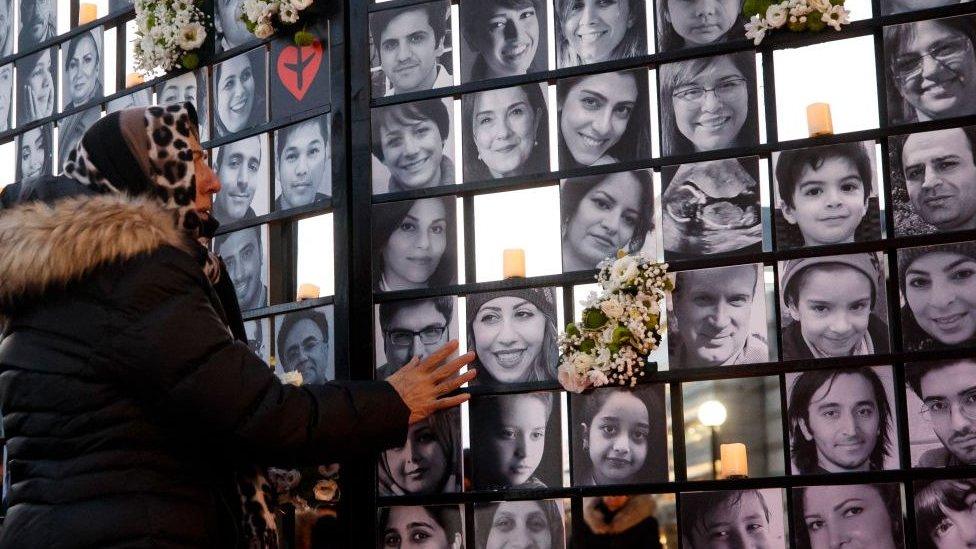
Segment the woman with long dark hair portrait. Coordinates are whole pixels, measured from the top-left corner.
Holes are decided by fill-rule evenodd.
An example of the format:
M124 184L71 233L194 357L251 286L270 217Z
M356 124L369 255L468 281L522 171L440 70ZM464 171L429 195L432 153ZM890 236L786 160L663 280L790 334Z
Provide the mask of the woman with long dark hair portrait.
M464 549L463 507L455 505L429 505L425 506L398 506L379 509L376 549L404 549L422 546L426 549Z
M470 71L461 82L467 82L525 74L545 70L547 58L546 21L546 3L542 0L481 0L474 2L463 2L460 12L462 35L474 56L471 60L463 58L466 51L462 48L462 68Z
M557 83L558 122L559 134L559 164L561 169L568 169L636 160L650 157L651 143L649 120L648 76L646 70L636 69L564 79Z
M794 511L793 516L793 525L799 549L834 549L838 547L860 547L876 549L901 549L905 547L899 484L895 483L799 487L793 490ZM846 540L846 544L837 544L838 539Z
M644 0L554 0L557 68L562 68L640 56L647 54L646 24L646 6Z
M758 128L755 53L751 51L694 59L663 65L660 69L660 94L662 154L669 156L729 148L752 146L758 144Z
M730 41L743 38L743 27L746 21L742 13L742 0L655 0L658 27L657 31L659 50L666 51Z
M561 549L565 547L565 532L562 503L558 500L507 501L476 505L475 510L476 549L502 549L520 547L539 549Z
M594 269L601 260L613 256L622 249L632 254L643 249L653 230L653 198L652 179L649 172L642 170L581 177L564 180L560 187L562 254L563 272Z
M265 122L265 49L259 48L250 52L233 57L215 66L213 70L215 106L216 113L215 120L218 136L228 135Z
M388 291L447 286L457 281L457 243L456 210L453 196L378 204L374 207L372 240L374 275L373 286L376 291Z
M916 517L918 549L967 549L973 546L976 535L976 515L973 508L973 503L976 499L976 479L967 479L915 480L914 504Z
M902 249L898 250L898 280L902 295L902 307L901 311L903 343L906 351L970 347L976 345L976 241Z
M401 495L419 495L460 492L462 477L461 444L461 427L460 412L457 408L436 413L408 428L406 442L403 446L385 450L380 454L378 466L379 496Z
M29 186L43 177L52 173L53 148L52 137L52 127L50 123L30 129L18 135L16 140L17 148L16 178L22 184L22 195L27 196Z
M464 178L466 182L528 174L540 173L549 171L548 115L544 84L529 84L522 86L484 91L465 95L462 99L462 149L464 153Z
M451 135L451 114L443 99L431 99L421 101L376 108L372 110L371 123L372 153L389 175L385 180L386 173L374 165L372 180L374 194L412 190L454 184L455 168L453 160L453 142L449 139Z
M52 49L45 49L16 61L18 90L17 99L17 126L23 125L53 115L56 107L56 81L54 61L57 57L56 51Z
M72 39L69 43L63 59L64 80L62 84L64 109L69 109L81 106L103 97L104 92L102 74L103 70L102 55L102 37L100 28L95 28Z

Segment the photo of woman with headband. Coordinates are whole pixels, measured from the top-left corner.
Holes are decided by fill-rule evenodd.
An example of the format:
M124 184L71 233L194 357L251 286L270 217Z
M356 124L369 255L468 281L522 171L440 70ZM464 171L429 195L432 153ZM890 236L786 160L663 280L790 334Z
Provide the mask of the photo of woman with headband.
M376 549L404 549L418 547L433 549L464 549L465 532L463 524L464 510L462 505L427 505L425 506L400 506L380 508L378 512Z
M647 55L647 29L646 6L644 0L554 0L555 37L557 68L564 68Z
M693 59L662 65L659 72L662 154L667 156L758 145L759 140L756 66L755 53L750 51Z
M629 254L644 251L655 257L653 230L653 191L651 174L644 170L629 171L567 179L560 184L560 199L563 272L595 269L600 261L616 254L618 250L626 250Z
M266 51L262 46L251 51L231 58L215 66L213 70L214 95L216 108L215 124L218 137L233 134L248 128L260 125L266 122Z
M745 37L742 30L747 20L742 14L742 0L655 0L657 28L658 50L663 52L736 40Z
M463 2L460 7L460 18L462 45L460 54L462 83L526 74L546 70L547 61L546 10L547 3L543 0L480 0Z
M16 60L18 95L17 96L17 127L51 116L55 113L57 99L56 74L54 62L57 58L57 53L55 49L45 49Z
M434 413L420 422L409 425L405 446L389 449L381 452L378 465L378 491L380 496L411 495L421 495L460 492L463 477L461 454L462 450L460 409L455 408Z
M373 155L372 184L373 194L405 191L455 184L454 146L452 131L451 100L430 99L421 101L374 108L371 114L371 150Z
M546 84L542 83L472 93L462 97L462 149L464 156L463 176L465 182L549 172L549 155L548 109L546 99Z
M506 501L483 504L476 504L474 508L476 549L508 549L521 548L544 549L562 549L566 547L563 502L559 500Z
M976 241L899 249L897 253L898 263L898 278L902 302L901 313L903 345L906 351L955 348L966 348L976 346Z
M62 93L63 111L79 107L102 98L104 94L103 79L103 43L102 28L98 27L71 39L63 53L63 72Z
M649 158L651 154L650 120L647 70L635 69L563 79L557 82L558 125L559 131L559 167L564 170L588 166L609 164Z
M375 291L389 291L447 286L456 283L458 274L456 213L455 198L451 196L378 204L374 206L373 215L374 225L372 235L373 265L373 287Z

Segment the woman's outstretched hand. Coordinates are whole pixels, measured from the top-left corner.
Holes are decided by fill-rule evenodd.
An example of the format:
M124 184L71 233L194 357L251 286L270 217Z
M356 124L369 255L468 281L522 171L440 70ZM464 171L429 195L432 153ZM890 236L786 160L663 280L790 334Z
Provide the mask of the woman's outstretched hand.
M456 375L460 368L472 361L476 356L474 352L467 353L447 362L444 361L458 348L458 342L454 339L423 360L416 357L385 380L393 386L410 410L409 424L413 424L424 419L436 411L457 406L469 399L470 395L466 393L444 398L440 398L475 378L477 371L472 369L461 375Z

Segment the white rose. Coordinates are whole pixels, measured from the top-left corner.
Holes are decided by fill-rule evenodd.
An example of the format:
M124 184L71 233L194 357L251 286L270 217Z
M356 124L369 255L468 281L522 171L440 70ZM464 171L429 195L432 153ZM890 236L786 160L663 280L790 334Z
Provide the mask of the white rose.
M178 43L183 50L190 51L197 49L202 45L207 35L206 31L202 25L198 23L191 23L181 29L179 34Z
M557 378L563 388L570 392L581 393L591 385L588 377L584 375L581 376L569 371L564 364L559 367L557 375Z
M788 10L783 4L773 4L767 9L766 16L766 20L769 26L772 27L777 28L785 25L788 18Z
M600 308L607 317L611 319L618 319L624 314L624 308L617 300L611 299L605 301L600 304Z
M257 25L254 32L255 36L261 39L268 38L274 34L274 27L268 23L262 22Z
M303 10L307 8L312 4L314 0L291 0L291 5L295 7L298 10Z

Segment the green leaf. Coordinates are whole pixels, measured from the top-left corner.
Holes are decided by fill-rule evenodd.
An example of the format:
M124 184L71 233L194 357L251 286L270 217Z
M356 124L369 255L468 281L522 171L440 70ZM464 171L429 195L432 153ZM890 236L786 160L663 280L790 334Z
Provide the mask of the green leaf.
M747 18L751 18L752 15L759 15L760 17L764 17L767 10L774 2L771 0L746 0L743 5L743 13Z
M595 348L595 342L590 339L584 339L580 345L580 351L587 353L591 351Z
M582 318L584 329L595 330L603 327L609 320L601 310L596 308L589 308L584 310Z
M576 337L581 333L575 323L568 323L565 330L567 336Z
M631 338L631 333L628 328L623 326L619 326L613 329L612 336L612 343L619 345L627 341Z
M826 23L821 20L822 14L819 12L814 12L808 15L807 24L807 30L814 32L818 32L822 31L826 27Z
M315 40L315 36L311 33L305 30L301 30L296 32L294 36L294 42L297 46L304 47L311 46Z
M199 64L199 59L198 54L191 52L184 54L181 58L181 63L183 67L191 70L196 68Z

